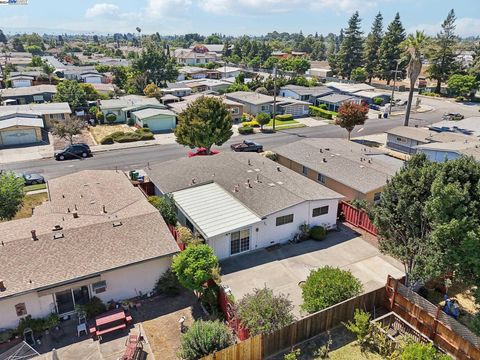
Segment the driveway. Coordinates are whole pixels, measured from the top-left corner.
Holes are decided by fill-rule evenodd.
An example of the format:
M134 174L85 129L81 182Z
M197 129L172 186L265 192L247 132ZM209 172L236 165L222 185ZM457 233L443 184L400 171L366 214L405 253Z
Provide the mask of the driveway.
M230 258L221 263L222 273L222 283L230 287L236 299L240 299L255 288L260 288L266 285L277 293L288 294L295 307L294 312L296 316L303 316L300 307L302 300L301 291L298 284L306 279L311 270L327 265L350 270L363 284L365 293L384 285L389 274L395 277L403 276L403 267L399 262L387 256L381 254L377 248L365 241L350 229L342 227L340 231L331 232L323 242L308 241L297 244L284 245L271 250L263 249L251 253Z
M44 145L26 146L21 146L17 147L0 149L0 164L4 164L11 163L27 161L38 160L44 158L53 158L54 150L52 139L51 135L49 133L50 143Z

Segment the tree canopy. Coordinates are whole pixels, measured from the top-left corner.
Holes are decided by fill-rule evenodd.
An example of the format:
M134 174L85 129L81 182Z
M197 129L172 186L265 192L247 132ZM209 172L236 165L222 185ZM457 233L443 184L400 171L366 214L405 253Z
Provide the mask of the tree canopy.
M364 66L367 76L370 84L372 79L376 75L379 65L379 50L383 35L383 15L379 12L375 17L372 26L371 30L367 37L365 42L364 53Z
M456 96L470 96L474 90L478 89L478 83L474 75L469 75L453 74L448 80L448 88L451 93Z
M353 14L349 20L348 25L344 33L344 37L337 55L337 63L338 73L342 76L350 79L352 71L362 65L363 41L361 27L361 20L358 11Z
M81 118L71 117L61 121L55 121L52 125L51 133L61 138L68 140L71 145L73 143L73 139L75 135L79 135L85 127L85 123Z
M19 210L22 204L24 196L24 181L22 177L18 177L12 172L7 171L0 173L0 220L11 220Z
M57 85L57 92L54 96L53 100L56 102L67 102L70 106L73 111L79 107L86 105L86 94L84 90L77 81L73 80L64 80Z
M143 83L142 89L149 83L153 83L158 86L165 86L167 82L172 82L177 79L178 73L175 59L169 56L164 49L149 41L144 47L138 58L133 61L132 66L133 70L137 72L141 75Z
M401 60L402 51L401 44L405 39L406 37L404 28L401 22L399 13L397 13L393 21L388 26L379 49L379 57L378 76L382 79L386 79L388 85L393 78L395 69L399 61L399 70L402 70L404 64Z
M368 106L361 104L357 104L353 102L346 102L340 106L337 117L335 123L341 127L347 130L348 134L349 141L351 133L355 126L359 125L363 125L367 119L367 115L369 110Z

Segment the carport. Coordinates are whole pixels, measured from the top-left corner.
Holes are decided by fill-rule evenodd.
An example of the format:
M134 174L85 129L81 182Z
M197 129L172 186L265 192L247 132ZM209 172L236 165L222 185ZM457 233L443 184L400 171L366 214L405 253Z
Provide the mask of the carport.
M0 120L0 146L9 146L30 144L34 144L42 141L42 130L44 127L43 119L38 117L30 117L17 116Z

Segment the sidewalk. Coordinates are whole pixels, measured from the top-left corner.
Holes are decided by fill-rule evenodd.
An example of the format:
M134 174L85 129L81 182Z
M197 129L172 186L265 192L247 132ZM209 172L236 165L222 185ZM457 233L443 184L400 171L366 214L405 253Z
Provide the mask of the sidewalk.
M54 153L53 147L52 143L47 145L22 147L3 149L0 150L0 164L4 164L17 162L26 161L36 160L44 158L52 158Z
M99 145L91 146L92 153L102 152L106 151L124 149L143 147L150 146L161 145L172 144L176 142L174 133L169 133L165 134L154 134L155 140L139 141L123 143L116 143L108 145Z

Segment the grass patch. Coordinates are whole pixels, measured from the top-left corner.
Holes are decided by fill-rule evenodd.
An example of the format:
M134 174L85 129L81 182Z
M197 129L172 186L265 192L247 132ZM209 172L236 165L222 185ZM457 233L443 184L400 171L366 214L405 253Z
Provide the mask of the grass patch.
M276 124L276 129L279 130L285 130L287 129L302 128L307 126L305 124L297 123L299 124L294 124L282 126L283 125Z
M15 220L24 218L28 218L32 216L32 208L36 208L35 207L40 205L48 199L48 194L44 192L44 193L35 194L31 195L26 195L24 198L23 203L20 209L12 220Z
M329 352L329 358L332 360L363 360L361 359L368 360L380 360L384 359L379 355L368 351L362 352L360 346L353 342L333 351Z
M24 192L26 192L40 190L46 189L47 186L44 182L43 184L39 184L29 185L24 187Z
M287 120L281 121L283 120L276 119L275 124L276 122L276 126L292 124L298 124L299 122L295 120ZM273 126L273 119L271 119L269 123L265 126Z
M97 144L99 144L102 139L111 134L117 132L133 132L134 130L128 126L124 124L119 124L115 125L98 125L94 127L89 127L89 130Z

